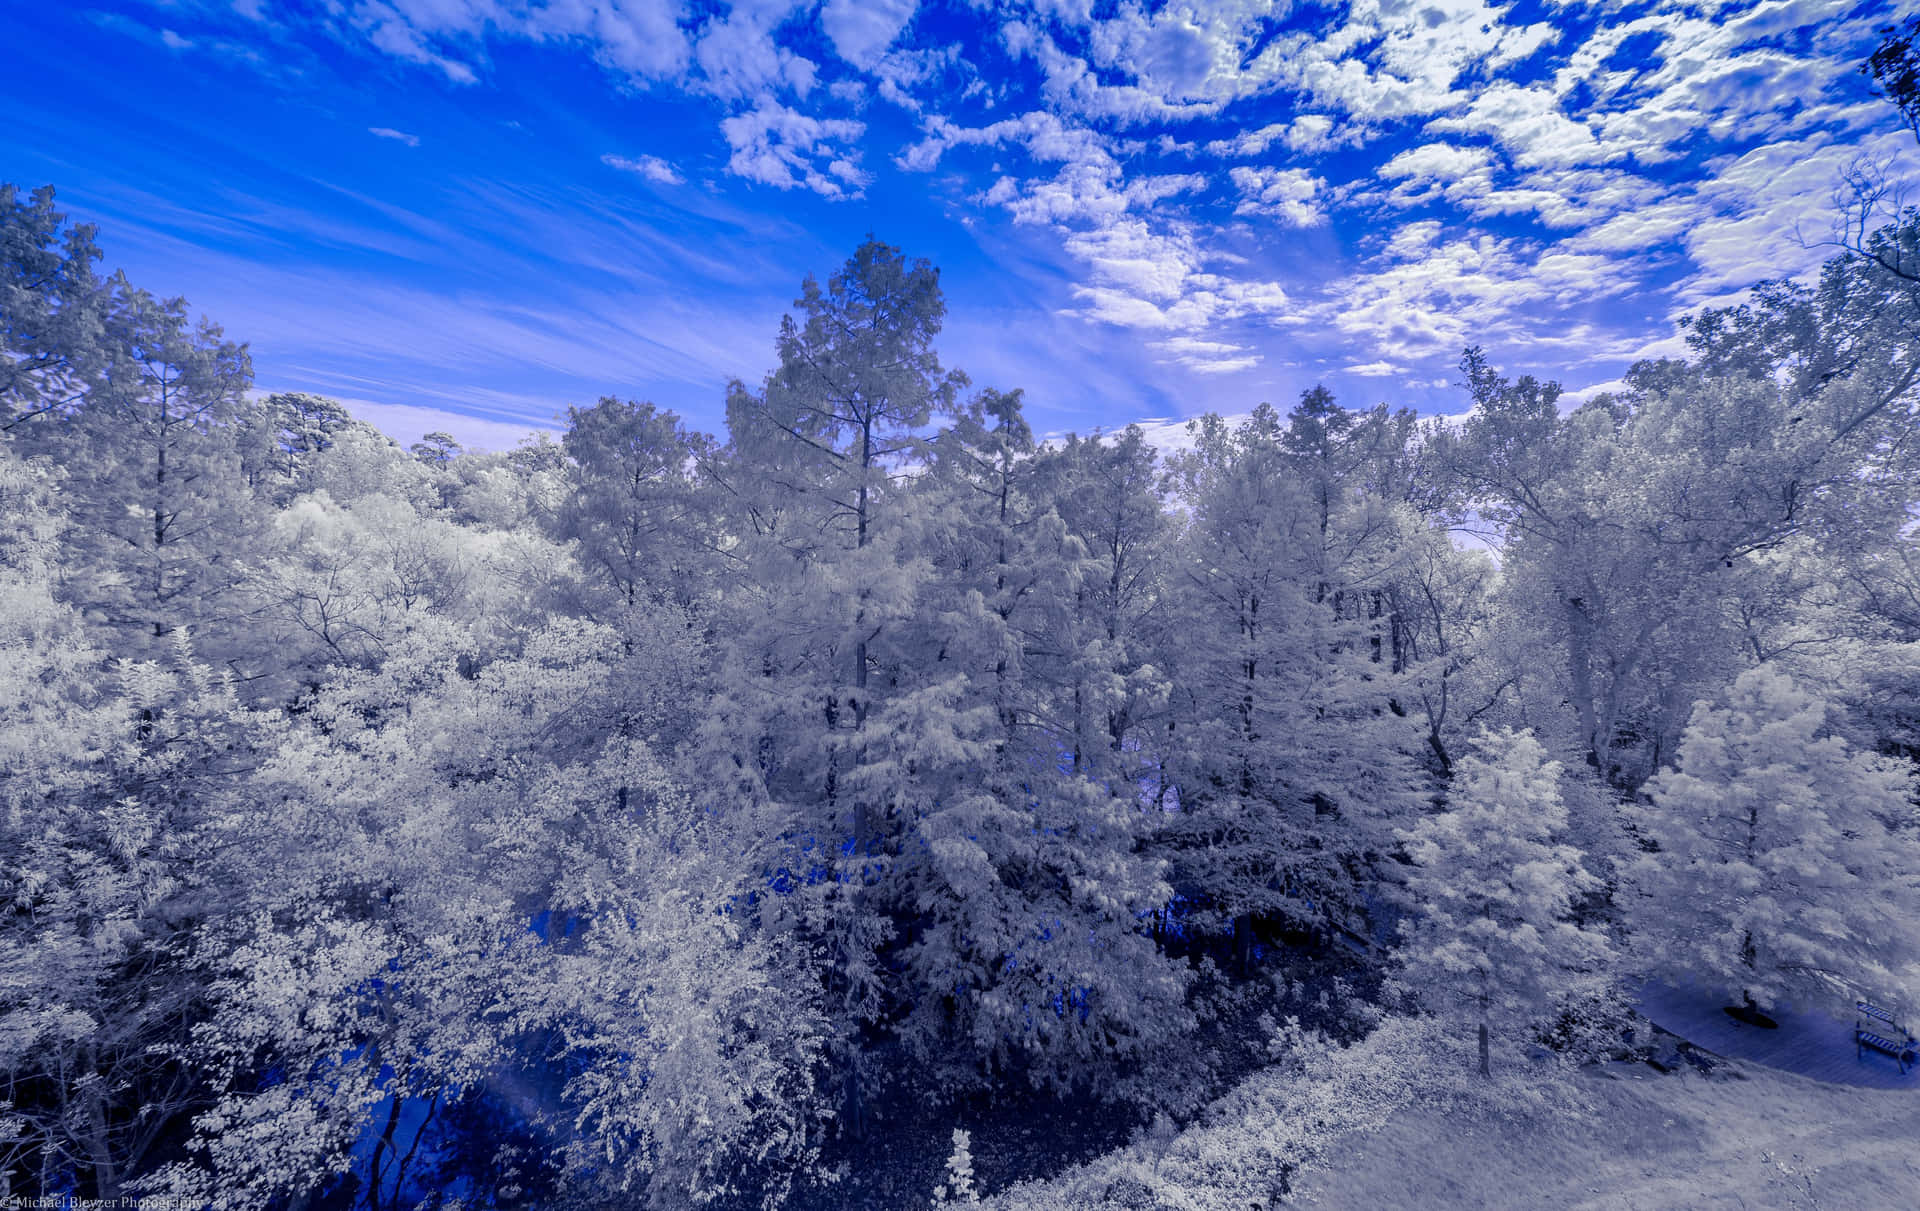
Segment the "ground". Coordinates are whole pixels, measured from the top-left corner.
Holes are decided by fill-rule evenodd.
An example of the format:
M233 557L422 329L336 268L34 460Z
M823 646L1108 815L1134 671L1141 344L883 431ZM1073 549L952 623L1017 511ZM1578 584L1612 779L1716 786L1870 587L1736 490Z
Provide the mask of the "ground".
M1304 1177L1296 1201L1326 1209L1466 1207L1490 1210L1550 1208L1586 1211L1821 1208L1827 1211L1912 1211L1920 1206L1920 1083L1906 1092L1841 1087L1738 1061L1710 1079L1691 1072L1662 1075L1643 1064L1610 1064L1584 1070L1570 1084L1589 1106L1549 1116L1503 1119L1489 1114L1413 1109L1395 1113L1382 1129L1350 1137L1318 1171Z

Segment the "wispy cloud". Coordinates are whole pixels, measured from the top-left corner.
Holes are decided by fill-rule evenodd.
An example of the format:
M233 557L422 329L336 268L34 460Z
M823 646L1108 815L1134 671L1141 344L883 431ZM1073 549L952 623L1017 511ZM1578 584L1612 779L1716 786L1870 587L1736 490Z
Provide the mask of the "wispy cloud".
M1367 363L1349 365L1342 368L1341 372L1358 377L1377 378L1401 376L1406 373L1405 367L1385 361L1375 361Z
M1263 360L1259 354L1246 346L1230 342L1182 336L1151 342L1151 348L1168 355L1169 359L1201 374L1214 375L1231 373L1252 368Z
M226 248L298 244L381 254L360 269L374 303L339 303L363 329L317 340L333 353L359 340L370 360L398 365L411 353L467 388L491 346L531 365L585 367L566 381L752 373L752 361L722 368L720 350L675 362L676 350L626 343L659 323L569 317L568 307L675 310L660 301L689 276L724 283L730 304L754 307L755 352L792 282L737 263L713 232L780 228L814 270L831 268L832 250L814 254L868 225L947 266L949 289L987 300L995 325L1047 333L1048 340L998 344L981 337L1007 385L1044 382L1065 396L1101 388L1174 415L1191 401L1288 388L1283 371L1335 367L1348 388L1431 391L1466 343L1548 350L1581 382L1616 378L1635 351L1660 348L1679 309L1736 298L1754 279L1809 272L1825 256L1797 238L1823 235L1833 185L1850 157L1902 145L1891 111L1871 99L1854 67L1876 36L1870 7L1783 0L1546 7L1544 21L1500 0L1439 3L1267 4L1264 0L1190 0L1178 5L1009 0L1003 5L922 6L918 0L336 0L320 7L221 0L166 4L164 30L109 13L74 19L140 42L139 54L207 64L257 46L277 63L302 55L315 73L362 71L378 55L418 84L421 108L388 108L342 121L341 139L372 135L420 148L405 188L284 194L146 212L164 215L186 261L193 242ZM448 81L515 110L552 156L465 139L443 109ZM612 77L553 114L507 47L578 58ZM404 279L398 267L445 275L449 262L507 266L457 283ZM618 221L546 223L549 185L570 216L606 210ZM466 173L463 196L411 194L419 181ZM593 281L591 290L560 291L554 262ZM616 187L605 168L663 188ZM262 322L278 340L286 308Z
M625 172L634 174L656 183L666 185L682 185L685 179L672 163L653 155L643 155L636 157L626 157L607 153L601 157L601 162L607 166Z

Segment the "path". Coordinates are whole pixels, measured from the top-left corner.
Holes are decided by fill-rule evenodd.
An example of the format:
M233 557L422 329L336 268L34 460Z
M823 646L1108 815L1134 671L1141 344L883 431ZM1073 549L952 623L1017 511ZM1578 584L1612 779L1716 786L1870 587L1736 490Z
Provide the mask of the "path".
M1842 1018L1820 1008L1781 1006L1767 1011L1780 1025L1772 1031L1738 1022L1723 1012L1724 999L1716 995L1651 982L1643 986L1637 998L1641 1013L1661 1028L1717 1055L1746 1060L1829 1083L1876 1089L1920 1091L1920 1068L1902 1075L1894 1058L1871 1051L1857 1059L1851 1012ZM1890 1028L1878 1027L1880 1034L1889 1033Z
M1581 1075L1583 1108L1545 1116L1468 1114L1408 1109L1338 1154L1331 1169L1310 1174L1302 1184L1302 1201L1321 1211L1380 1211L1384 1208L1503 1211L1911 1211L1920 1206L1920 1100L1824 1083L1741 1063L1746 1079L1709 1079L1690 1073L1662 1076L1641 1064L1609 1064Z

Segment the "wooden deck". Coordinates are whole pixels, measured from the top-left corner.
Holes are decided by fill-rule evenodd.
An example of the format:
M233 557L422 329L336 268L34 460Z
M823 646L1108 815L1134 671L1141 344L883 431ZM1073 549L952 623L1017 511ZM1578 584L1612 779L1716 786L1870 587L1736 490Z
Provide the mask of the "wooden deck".
M1778 1006L1766 1012L1779 1023L1778 1029L1769 1030L1740 1023L1723 1012L1725 997L1651 982L1641 987L1637 998L1641 1012L1653 1023L1705 1050L1730 1058L1745 1060L1831 1083L1877 1089L1920 1091L1920 1068L1902 1075L1894 1058L1869 1050L1863 1058L1856 1058L1851 1005L1836 997L1831 1011L1822 1006Z

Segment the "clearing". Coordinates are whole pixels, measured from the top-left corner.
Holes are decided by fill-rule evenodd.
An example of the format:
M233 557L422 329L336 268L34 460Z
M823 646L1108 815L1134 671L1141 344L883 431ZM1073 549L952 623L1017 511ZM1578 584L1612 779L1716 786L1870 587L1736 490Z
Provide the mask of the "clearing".
M1920 1206L1920 1078L1909 1093L1844 1087L1733 1060L1711 1078L1690 1072L1662 1075L1642 1064L1618 1063L1587 1069L1567 1083L1589 1106L1533 1119L1415 1108L1394 1113L1380 1130L1350 1135L1324 1164L1304 1176L1296 1201L1325 1208L1563 1208L1587 1211L1655 1211L1667 1208L1821 1208L1851 1211L1912 1211Z

